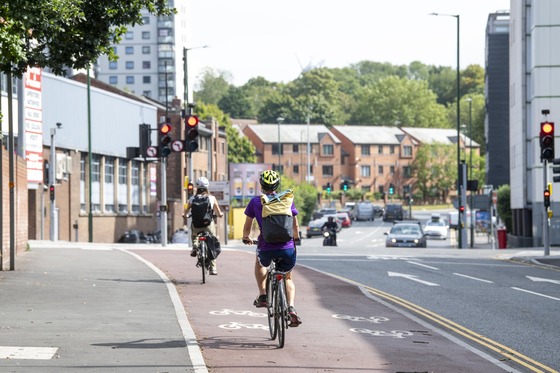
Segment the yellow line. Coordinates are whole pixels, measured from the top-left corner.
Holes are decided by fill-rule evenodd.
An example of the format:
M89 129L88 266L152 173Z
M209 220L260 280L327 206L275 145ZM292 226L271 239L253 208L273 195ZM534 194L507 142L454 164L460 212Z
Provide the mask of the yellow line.
M330 274L332 276L347 282L364 288L371 293L391 301L427 318L448 329L496 352L504 356L508 359L512 360L534 372L539 373L549 372L550 373L560 373L556 370L530 358L508 347L479 334L469 329L415 304L377 289L359 283L350 279L336 275Z

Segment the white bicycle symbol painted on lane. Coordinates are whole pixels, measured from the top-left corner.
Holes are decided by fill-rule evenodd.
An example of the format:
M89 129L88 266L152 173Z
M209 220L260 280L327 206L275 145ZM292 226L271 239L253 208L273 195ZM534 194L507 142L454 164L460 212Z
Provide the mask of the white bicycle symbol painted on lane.
M406 337L404 336L409 336L413 335L413 333L408 331L402 331L394 330L389 332L359 328L352 328L349 330L356 333L365 334L370 334L371 336L380 337L391 337L400 339L404 339Z
M255 317L267 317L267 314L244 310L222 309L223 310L213 311L208 312L213 315L223 316L230 315L246 316Z
M389 321L389 319L385 317L376 316L372 316L368 318L364 317L338 314L333 314L332 317L337 319L353 321L360 322L378 323L382 322Z
M260 324L247 324L233 321L228 324L223 324L218 326L223 329L232 330L236 330L244 328L249 329L256 329L269 330L268 326Z

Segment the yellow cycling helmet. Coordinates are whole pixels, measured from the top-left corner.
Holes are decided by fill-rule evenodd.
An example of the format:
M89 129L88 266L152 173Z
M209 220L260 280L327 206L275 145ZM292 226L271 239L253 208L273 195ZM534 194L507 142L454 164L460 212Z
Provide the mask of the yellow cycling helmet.
M280 181L280 177L278 173L276 171L272 170L267 170L260 174L259 180L261 185L262 189L270 191L273 191L277 189L279 185Z

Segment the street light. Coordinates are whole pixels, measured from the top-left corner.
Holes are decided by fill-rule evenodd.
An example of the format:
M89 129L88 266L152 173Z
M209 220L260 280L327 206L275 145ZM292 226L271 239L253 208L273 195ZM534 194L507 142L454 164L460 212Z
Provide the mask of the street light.
M56 169L56 148L55 143L56 129L62 129L62 124L57 121L56 125L57 128L50 128L51 144L51 149L49 171L49 182L51 206L50 217L50 241L58 241L58 221L56 211L56 203L54 185L55 185Z
M429 15L438 16L456 17L457 25L457 49L456 74L457 104L456 109L457 113L457 164L458 180L460 179L460 175L462 171L460 156L460 14L448 14L432 13ZM466 246L466 241L464 244L463 240L466 240L466 229L462 225L462 213L458 212L458 247L462 248ZM464 205L465 200L463 198L465 195L462 190L462 186L458 183L457 187L459 206Z
M281 148L280 129L280 124L284 122L284 118L283 117L279 117L277 118L278 128L278 150L277 148L278 154L278 172L281 172L280 168L281 162Z
M472 136L473 138L472 129L472 99L473 98L469 97L465 100L469 102L469 132L468 130L469 136L469 175L468 180L473 180L472 157L472 151L473 153L472 144ZM471 212L470 225L470 247L473 248L474 246L474 237L473 214L473 191L471 187L470 194L469 207Z

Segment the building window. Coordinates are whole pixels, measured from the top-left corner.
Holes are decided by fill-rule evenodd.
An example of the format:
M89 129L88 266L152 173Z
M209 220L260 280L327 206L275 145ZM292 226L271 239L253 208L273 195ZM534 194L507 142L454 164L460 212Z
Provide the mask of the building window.
M126 83L129 84L134 84L134 76L126 76Z
M143 61L142 63L143 69L150 69L151 67L151 62L149 61Z
M114 191L114 157L105 157L104 174L104 212L114 213L115 211L114 198L115 200Z
M147 25L150 24L150 17L148 16L143 16L142 19L142 23L143 25Z
M125 63L126 69L134 69L134 61L126 61L126 65Z
M143 76L143 83L148 84L152 83L151 82L151 76Z
M92 177L92 182L99 182L100 180L100 172L101 174L100 165L100 158L97 154L92 157L92 174L91 179Z
M378 174L381 175L383 174L384 170L383 171L383 167L384 166L380 165L378 167Z
M322 172L323 176L333 176L334 172L333 171L333 166L331 165L323 165L322 168Z
M92 213L97 213L101 212L101 200L100 196L101 188L101 156L94 154L92 157L92 167L91 184L92 194L91 192L92 198L91 203L92 209Z
M144 92L143 90L143 95L147 97L151 97L151 91L149 90L145 90Z
M279 144L276 143L272 144L272 154L274 155L278 155L279 153L279 148L280 150L280 154L283 155L283 144Z
M117 61L110 61L109 64L109 68L110 70L114 70L118 68Z
M378 145L378 154L383 154L383 145Z
M395 168L394 166L390 166L390 175L394 175L395 173Z
M124 214L128 213L128 196L127 187L128 189L127 180L127 160L123 159L119 159L118 168L118 180L117 189L118 209L118 213Z
M299 165L294 165L293 168L293 173L295 174L299 174Z
M323 155L333 155L334 153L334 145L330 144L323 144L322 148L323 152L322 151Z
M284 170L283 166L279 166L276 164L273 165L273 170L274 170L282 174L283 172L283 168Z
M361 176L363 177L367 177L371 176L371 170L369 165L365 165L361 166Z
M396 146L392 145L390 147L390 154L395 154L395 147Z
M138 161L131 161L131 190L132 194L131 205L131 209L132 213L140 213L140 189L139 185L140 171L140 165Z
M384 194L384 188L383 186L379 186L378 188L378 192L382 195Z
M132 46L126 46L125 48L125 52L127 55L131 55L134 54L134 47Z
M370 155L370 146L368 145L362 145L361 148L361 154L364 155Z
M110 76L109 79L109 83L113 85L116 85L118 82L118 77L116 76Z
M142 39L146 40L149 39L150 39L150 32L148 31L143 31L142 34Z
M149 46L143 46L142 49L142 54L150 54L151 52L151 47Z
M293 153L299 153L299 144L293 144Z
M86 163L85 154L81 152L80 163L80 213L85 214L86 212L86 202L85 183L86 167Z
M412 157L412 146L408 145L403 147L403 156L410 157Z
M127 31L125 35L125 39L128 40L132 40L133 38L133 32L131 31Z
M403 169L403 176L406 178L410 178L412 174L411 169L411 167L409 166L404 166Z

